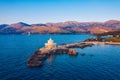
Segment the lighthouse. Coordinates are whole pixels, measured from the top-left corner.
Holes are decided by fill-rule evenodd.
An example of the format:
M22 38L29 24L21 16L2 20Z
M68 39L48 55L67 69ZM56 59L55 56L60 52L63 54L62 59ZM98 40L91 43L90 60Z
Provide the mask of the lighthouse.
M49 50L53 48L56 48L56 43L54 43L54 42L51 37L46 44L45 42L45 48Z

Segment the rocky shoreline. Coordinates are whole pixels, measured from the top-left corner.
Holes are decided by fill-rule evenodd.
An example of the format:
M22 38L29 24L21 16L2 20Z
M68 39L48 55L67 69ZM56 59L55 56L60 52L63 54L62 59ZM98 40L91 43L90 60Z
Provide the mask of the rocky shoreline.
M67 54L73 56L77 56L78 54L78 52L73 48L83 48L94 45L92 43L88 43L80 42L79 43L69 44L60 45L55 48L48 50L45 49L45 48L35 51L33 55L29 57L28 61L27 62L27 66L30 67L39 67L43 65L44 61L52 55L61 54Z
M100 45L120 45L120 42L107 42L95 41L86 41L86 43L88 43Z

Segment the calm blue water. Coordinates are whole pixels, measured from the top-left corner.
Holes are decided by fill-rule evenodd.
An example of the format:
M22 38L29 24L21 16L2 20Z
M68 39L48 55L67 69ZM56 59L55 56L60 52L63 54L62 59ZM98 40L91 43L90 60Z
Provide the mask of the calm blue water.
M45 61L44 66L37 68L29 68L26 66L26 62L29 56L31 56L33 52L40 48L40 47L44 46L44 43L49 39L49 35L33 35L29 36L25 35L0 35L0 80L120 80L120 46L103 45L101 46L96 45L92 47L88 47L83 49L76 49L79 53L80 54L76 57L74 57L67 55L60 55L52 56L47 60ZM57 44L66 43L78 42L83 40L87 38L93 37L94 36L84 35L53 35L52 37ZM81 56L80 53L84 53L86 54L85 56ZM90 54L91 54L95 55L91 57Z

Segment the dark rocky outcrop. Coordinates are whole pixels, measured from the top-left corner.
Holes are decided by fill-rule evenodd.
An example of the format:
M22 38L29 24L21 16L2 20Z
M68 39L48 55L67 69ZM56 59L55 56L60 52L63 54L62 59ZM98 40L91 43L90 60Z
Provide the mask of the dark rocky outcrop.
M73 56L77 56L78 54L78 52L74 49L72 48L79 48L77 47L82 48L84 48L88 46L92 46L94 44L84 43L76 43L74 44L66 44L57 46L57 47L46 51L46 48L43 48L37 51L35 51L33 55L28 59L27 64L28 67L37 67L42 66L44 61L52 55L63 54L67 54Z
M79 54L82 56L83 56L87 55L84 53Z

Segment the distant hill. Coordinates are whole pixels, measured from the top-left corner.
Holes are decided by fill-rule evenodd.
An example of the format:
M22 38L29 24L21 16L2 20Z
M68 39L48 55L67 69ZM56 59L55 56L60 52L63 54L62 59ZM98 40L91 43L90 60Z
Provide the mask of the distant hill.
M70 21L64 22L54 23L38 24L29 24L22 22L20 22L12 24L8 25L10 24L1 24L0 27L0 34L25 34L29 32L31 32L33 34L78 34L85 33L96 34L109 32L114 31L120 31L120 21L116 20L108 20L110 21L102 22L82 22Z

